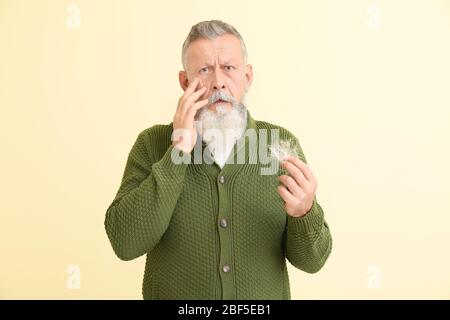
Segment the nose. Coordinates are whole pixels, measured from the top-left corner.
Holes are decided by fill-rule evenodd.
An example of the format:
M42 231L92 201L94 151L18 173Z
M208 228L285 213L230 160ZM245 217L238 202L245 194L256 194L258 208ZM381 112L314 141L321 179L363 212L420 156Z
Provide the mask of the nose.
M225 85L223 84L215 84L214 86L213 84L213 89L216 90L221 90L225 89Z
M225 83L221 75L220 76L220 72L215 72L214 77L213 75L212 86L213 90L216 91L222 90L226 88L225 85Z

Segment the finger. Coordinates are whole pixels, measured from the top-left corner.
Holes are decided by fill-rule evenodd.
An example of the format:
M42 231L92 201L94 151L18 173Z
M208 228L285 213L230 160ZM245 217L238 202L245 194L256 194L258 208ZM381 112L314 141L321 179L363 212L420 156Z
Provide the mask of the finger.
M306 178L303 174L301 170L296 166L290 162L289 161L285 161L284 163L283 161L283 166L295 180L299 186L303 188L307 188L309 183Z
M277 190L282 199L287 203L290 203L295 201L295 199L293 195L290 192L284 185L281 185L277 187Z
M196 76L194 79L189 85L183 94L179 99L178 101L177 112L179 112L181 108L182 104L183 105L186 98L188 96L197 88L199 81L199 80Z
M208 104L209 99L203 99L205 100L200 100L191 106L186 113L185 121L188 121L189 123L193 123L195 116L198 110Z
M183 96L184 97L186 97L193 93L197 87L199 83L199 80L196 76L193 81L190 83L185 92Z
M190 107L192 105L201 97L201 95L205 93L206 89L206 87L202 87L202 88L198 90L193 93L188 97L186 99L184 102L181 112L184 115Z
M293 178L287 175L280 175L279 178L280 182L289 189L290 192L297 198L299 198L305 195L305 193L296 182Z
M206 92L206 86L200 86L198 90L197 89L193 92L185 97L184 100L185 102L190 101L192 100L190 99L198 99L202 94Z
M292 163L301 170L306 179L311 182L316 182L316 179L308 165L304 162L297 158L292 156L288 156L287 160Z

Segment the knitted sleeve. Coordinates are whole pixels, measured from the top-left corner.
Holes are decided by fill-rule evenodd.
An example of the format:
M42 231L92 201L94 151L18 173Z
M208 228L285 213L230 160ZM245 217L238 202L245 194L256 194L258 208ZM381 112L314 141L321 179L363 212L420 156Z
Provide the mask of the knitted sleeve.
M179 196L182 190L187 163L175 164L171 157L173 146L169 147L160 160L156 161L152 159L155 155L149 152L144 142L144 136L151 140L147 143L151 145L159 141L151 141L152 135L141 132L130 151L120 186L115 198L107 209L104 225L109 239L115 253L121 260L132 260L152 250L164 234L168 226Z
M288 215L287 220L287 225L284 240L284 244L286 252L286 257L293 266L305 272L312 273L318 272L322 268L331 252L332 246L332 239L329 227L325 219L323 210L317 200L315 195L312 206L309 212L302 217L295 217ZM301 160L307 163L301 147L295 136L292 140L296 146Z

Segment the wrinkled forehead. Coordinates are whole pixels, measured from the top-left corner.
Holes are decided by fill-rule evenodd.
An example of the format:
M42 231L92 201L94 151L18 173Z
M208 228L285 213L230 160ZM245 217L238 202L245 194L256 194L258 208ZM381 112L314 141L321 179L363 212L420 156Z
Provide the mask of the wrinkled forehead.
M233 64L242 63L243 59L243 54L240 42L234 35L230 35L226 34L212 39L201 38L197 39L191 43L186 52L186 61L187 65L196 66L205 64L206 65L212 65L216 63L235 63Z

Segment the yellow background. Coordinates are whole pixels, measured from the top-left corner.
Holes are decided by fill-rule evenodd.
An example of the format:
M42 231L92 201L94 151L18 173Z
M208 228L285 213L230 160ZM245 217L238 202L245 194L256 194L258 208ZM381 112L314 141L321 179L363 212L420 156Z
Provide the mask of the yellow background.
M249 108L254 118L282 125L297 135L310 165L319 182L317 197L325 212L334 240L333 252L324 268L318 274L310 275L290 267L292 299L339 299L450 298L450 151L450 1L439 0L339 1L224 1L0 0L0 132L1 136L0 233L0 298L48 299L111 298L140 299L145 257L128 262L121 261L114 255L103 227L105 213L119 186L128 153L139 132L153 124L171 122L181 90L178 81L181 46L191 26L202 20L221 19L234 25L244 37L254 72L254 81L248 96ZM68 268L73 264L81 270L81 289L68 289ZM69 4L80 8L80 26L73 27Z

